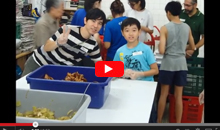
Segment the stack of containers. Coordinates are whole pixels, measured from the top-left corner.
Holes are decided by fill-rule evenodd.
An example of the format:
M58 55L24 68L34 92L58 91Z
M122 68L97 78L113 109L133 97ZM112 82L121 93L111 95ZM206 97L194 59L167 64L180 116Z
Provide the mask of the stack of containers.
M204 58L193 58L188 60L187 61L188 65L187 84L183 89L183 106L182 123L201 123L202 116L203 112L204 104L200 105L199 100L199 94L203 91L204 87ZM175 117L175 101L173 93L173 88L171 91L171 94L169 94L169 103L170 101L169 108L169 121L170 123L174 123L176 122Z
M16 22L20 24L20 39L22 42L19 48L19 49L21 52L32 51L33 49L33 40L34 30L35 22L35 18L31 17L18 16L17 18L16 16Z
M23 4L23 0L16 0L16 16L22 16L22 12Z
M16 0L16 17L18 17L22 16L23 1L24 0ZM21 26L20 22L17 22L16 20L16 38L17 40L15 41L19 40L20 41L21 35ZM16 43L16 54L22 53L21 52L21 50L19 50L20 44L20 42L19 43L18 45L17 42Z

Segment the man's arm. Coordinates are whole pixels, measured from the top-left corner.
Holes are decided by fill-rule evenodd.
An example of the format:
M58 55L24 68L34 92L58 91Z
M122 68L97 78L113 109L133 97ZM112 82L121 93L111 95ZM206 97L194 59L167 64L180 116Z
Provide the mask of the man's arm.
M104 42L104 46L106 50L107 49L110 47L111 43L109 42Z
M189 35L189 40L188 41L189 45L189 49L193 51L194 51L196 46L195 45L194 41L191 30L190 28Z
M199 31L201 35L201 39L197 42L199 43L195 43L196 49L198 49L202 46L204 45L204 21L202 22L201 23L199 27L199 28L198 32ZM186 48L189 49L189 47Z
M202 37L196 45L195 45L197 49L204 45L204 34L200 36L202 36Z
M144 71L143 77L153 76L158 74L159 72L157 63L154 63L150 65L150 67L151 69L147 71Z
M159 52L159 53L163 55L165 53L166 41L167 30L165 26L162 26L160 30L160 40L158 48Z
M196 45L195 43L195 48L198 49L202 46L204 45L204 35L201 35L202 37ZM191 50L190 46L188 45L187 44L186 50Z
M199 27L199 31L202 37L196 45L196 48L199 48L204 45L204 21L203 19Z
M189 45L187 46L186 53L186 58L190 58L193 54L196 48L195 49L195 45L194 40L192 35L191 28L189 32L189 37L188 41Z
M59 31L56 31L56 33L52 35L52 37L48 39L44 47L45 52L46 51L50 51L55 50L58 46L56 42L57 42L57 40L59 37L63 32L63 25L62 27L57 30Z

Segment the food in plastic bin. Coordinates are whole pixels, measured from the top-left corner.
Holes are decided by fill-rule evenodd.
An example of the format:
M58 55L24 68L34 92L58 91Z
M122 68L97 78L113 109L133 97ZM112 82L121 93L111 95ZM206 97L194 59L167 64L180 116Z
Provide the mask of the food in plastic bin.
M16 110L16 116L25 117L36 118L47 119L62 120L68 120L72 118L75 114L77 112L74 112L74 113L70 115L70 114L72 111L73 110L68 111L66 116L64 116L56 118L55 116L55 112L54 112L47 108L38 108L35 106L33 106L32 109L32 111L27 111L23 113L20 112ZM16 102L16 107L17 107L21 106L21 102L19 101Z
M45 74L44 79L53 80L53 78L47 74Z
M70 74L72 73L67 73L67 75L64 80L67 81L72 81L83 82L87 82L87 80L84 76L83 74L78 74L80 73L76 72L74 73ZM45 74L44 79L54 80L52 77L47 74Z

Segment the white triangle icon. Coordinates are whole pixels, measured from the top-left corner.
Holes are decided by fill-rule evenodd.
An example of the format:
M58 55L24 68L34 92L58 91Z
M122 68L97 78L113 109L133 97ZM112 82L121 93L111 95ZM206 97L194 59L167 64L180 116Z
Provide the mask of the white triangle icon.
M105 73L106 73L112 70L112 68L106 65L105 66Z

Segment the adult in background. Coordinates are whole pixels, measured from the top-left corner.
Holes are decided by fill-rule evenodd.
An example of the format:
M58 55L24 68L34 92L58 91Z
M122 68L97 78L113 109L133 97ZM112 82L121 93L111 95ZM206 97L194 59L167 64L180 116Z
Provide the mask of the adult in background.
M45 44L48 39L59 29L59 20L62 16L64 11L63 12L64 6L63 0L46 0L45 5L46 9L46 13L41 17L39 19L35 25L34 30L34 43L35 49Z
M204 16L199 10L197 7L197 0L185 0L183 4L184 6L184 8L179 16L181 21L189 25L191 29L193 38L194 38L194 42L196 46L195 49L194 53L191 51L189 46L187 46L186 50L186 54L188 58L191 57L197 57L199 53L199 48L204 45Z
M128 17L123 16L124 11L125 11L123 3L119 0L114 0L116 1L113 1L110 7L111 12L113 17L113 19L107 23L105 27L104 42L104 46L107 50L107 55L106 60L109 61L113 61L113 59L118 48L119 48L125 44L128 43L122 35L121 28L120 29L122 21Z

